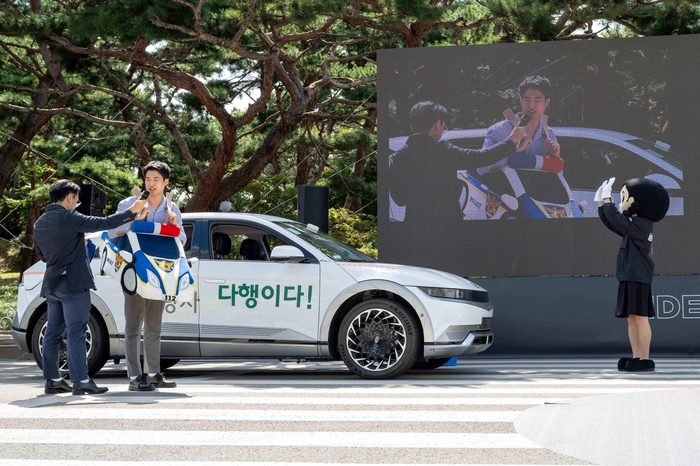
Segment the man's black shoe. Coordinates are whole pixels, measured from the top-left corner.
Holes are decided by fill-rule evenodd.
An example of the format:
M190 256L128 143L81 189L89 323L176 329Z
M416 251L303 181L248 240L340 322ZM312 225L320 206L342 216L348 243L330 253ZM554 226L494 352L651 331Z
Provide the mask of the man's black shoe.
M633 359L631 358L620 358L617 365L618 371L626 371L626 364Z
M128 391L154 391L155 389L154 385L148 382L148 378L146 374L142 374L133 379L131 379L129 384Z
M640 372L655 371L655 364L653 360L649 359L640 359L636 358L631 360L627 363L625 368L627 372Z
M60 381L47 380L45 386L45 394L71 393L72 389L71 387L65 380L61 379Z
M73 395L78 395L91 394L91 395L104 393L108 391L108 387L98 387L92 379L87 382L78 382L73 384L72 391Z
M148 375L148 381L156 387L159 388L174 388L178 385L174 382L166 379L165 378L162 373L158 373L153 376Z

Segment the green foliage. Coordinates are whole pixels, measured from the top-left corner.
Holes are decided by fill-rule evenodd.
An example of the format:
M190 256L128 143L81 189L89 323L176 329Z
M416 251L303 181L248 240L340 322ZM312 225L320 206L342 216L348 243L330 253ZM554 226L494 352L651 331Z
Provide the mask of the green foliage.
M377 228L376 217L361 213L354 213L342 208L331 208L329 211L329 234L333 237L341 241L354 247L370 257L377 258Z
M10 330L11 325L17 302L17 285L2 285L0 288L0 330Z

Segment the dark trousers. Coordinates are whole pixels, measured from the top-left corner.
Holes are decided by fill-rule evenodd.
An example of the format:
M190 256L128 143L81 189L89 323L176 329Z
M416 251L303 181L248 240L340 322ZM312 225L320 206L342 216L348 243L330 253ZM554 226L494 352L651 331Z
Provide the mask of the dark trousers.
M86 348L86 332L91 306L90 296L88 290L80 292L68 291L67 277L61 277L54 290L46 297L48 309L48 319L42 347L42 362L44 379L57 379L61 377L59 370L59 348L64 330L67 334L67 355L70 378L73 383L88 379L88 372Z

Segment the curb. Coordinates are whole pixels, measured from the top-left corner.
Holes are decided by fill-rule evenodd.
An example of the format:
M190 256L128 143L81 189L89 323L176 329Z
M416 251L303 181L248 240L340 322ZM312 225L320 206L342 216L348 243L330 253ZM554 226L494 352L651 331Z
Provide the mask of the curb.
M31 360L34 358L31 354L22 352L19 347L17 347L12 337L11 332L7 331L0 331L0 359L21 360Z

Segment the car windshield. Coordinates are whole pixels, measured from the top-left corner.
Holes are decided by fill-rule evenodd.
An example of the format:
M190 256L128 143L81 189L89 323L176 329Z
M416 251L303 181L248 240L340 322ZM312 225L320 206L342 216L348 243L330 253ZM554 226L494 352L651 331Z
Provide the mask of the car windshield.
M175 241L179 241L176 237L145 234L137 234L141 250L147 255L167 259L176 259L180 257L180 252Z
M557 174L552 172L533 170L518 170L518 174L522 183L524 189L530 197L538 201L542 202L558 204L567 204L570 200L567 192Z
M296 222L274 222L279 226L315 247L334 261L349 262L376 262L372 258L358 251L352 247L337 240L322 232L309 229L304 225Z

